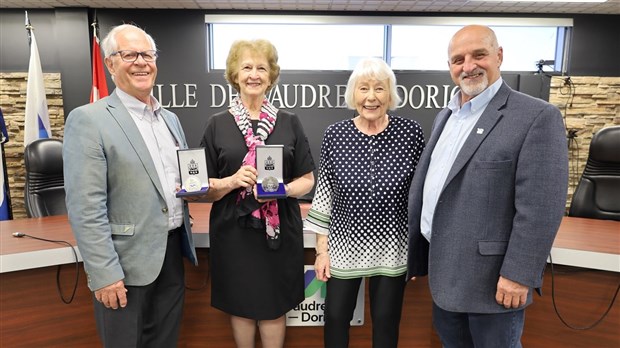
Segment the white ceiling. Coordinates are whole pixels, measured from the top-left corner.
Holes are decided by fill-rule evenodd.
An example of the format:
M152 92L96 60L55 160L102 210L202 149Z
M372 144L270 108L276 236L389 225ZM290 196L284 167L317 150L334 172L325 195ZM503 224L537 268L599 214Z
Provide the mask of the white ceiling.
M604 3L589 3L577 2L565 3L538 1L533 3L529 2L446 0L0 0L0 8L40 9L62 7L116 8L139 9L190 9L213 10L245 10L292 11L348 11L355 12L359 11L372 12L423 12L446 13L454 12L467 13L540 13L563 14L620 14L620 0L609 0Z

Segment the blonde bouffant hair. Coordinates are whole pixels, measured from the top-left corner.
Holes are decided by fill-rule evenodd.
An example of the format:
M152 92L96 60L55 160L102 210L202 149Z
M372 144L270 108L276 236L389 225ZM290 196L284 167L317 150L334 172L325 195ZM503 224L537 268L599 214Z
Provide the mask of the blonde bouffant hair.
M249 52L256 55L261 56L266 58L269 65L269 72L270 84L266 91L268 91L276 85L280 72L280 67L278 64L278 54L274 45L267 40L261 39L257 39L253 40L236 40L231 46L226 62L226 70L224 76L229 84L230 84L240 93L240 86L236 81L238 76L240 64L240 60L244 54Z

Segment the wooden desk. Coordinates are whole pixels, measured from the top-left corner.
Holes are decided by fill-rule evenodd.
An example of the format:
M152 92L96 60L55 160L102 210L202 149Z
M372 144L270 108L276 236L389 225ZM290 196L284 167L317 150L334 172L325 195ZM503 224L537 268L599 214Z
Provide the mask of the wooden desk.
M76 247L76 242L72 232L66 215L41 218L34 218L0 221L0 273L39 268L75 262L74 255L70 248L64 244L51 243L25 237L19 238L13 237L13 233L20 232L42 238L66 241ZM77 246L76 251L81 260Z
M76 244L66 216L53 216L53 217L0 221L0 273L43 267L74 262L74 256L69 248L61 244L48 243L28 238L16 238L11 235L15 232L21 232L44 238L67 241L73 245ZM559 264L586 268L620 272L620 221L564 217L555 240L551 253L554 263ZM193 231L196 248L209 248L208 232L211 203L190 203L190 213L194 219ZM304 232L304 244L306 248L315 248L315 237L313 232ZM302 204L302 216L306 215L310 204Z
M554 264L566 265L586 268L620 272L620 221L603 220L571 217L564 217L562 221L551 251L551 257Z

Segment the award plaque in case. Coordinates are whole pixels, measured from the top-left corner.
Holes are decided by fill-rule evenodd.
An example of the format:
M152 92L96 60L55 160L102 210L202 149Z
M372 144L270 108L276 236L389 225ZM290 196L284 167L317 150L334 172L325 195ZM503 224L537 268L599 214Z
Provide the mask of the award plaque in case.
M261 199L286 198L286 192L283 180L283 145L256 145L256 166L258 174L257 183L257 197Z
M181 188L176 194L177 197L191 196L198 195L203 195L207 193L209 186L205 148L194 148L192 149L181 149L177 150L177 154L180 173L181 184Z

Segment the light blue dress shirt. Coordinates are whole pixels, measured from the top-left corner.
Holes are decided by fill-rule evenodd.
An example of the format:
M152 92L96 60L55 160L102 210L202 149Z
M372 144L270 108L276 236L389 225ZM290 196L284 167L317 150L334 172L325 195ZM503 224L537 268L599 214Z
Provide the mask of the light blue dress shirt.
M460 93L454 94L447 107L452 111L432 153L431 158L424 185L423 194L423 201L420 226L421 232L427 240L431 240L434 211L448 175L461 148L489 103L501 86L503 81L501 76L498 80L477 96L467 102L461 107ZM477 132L484 132L485 130L478 129Z

